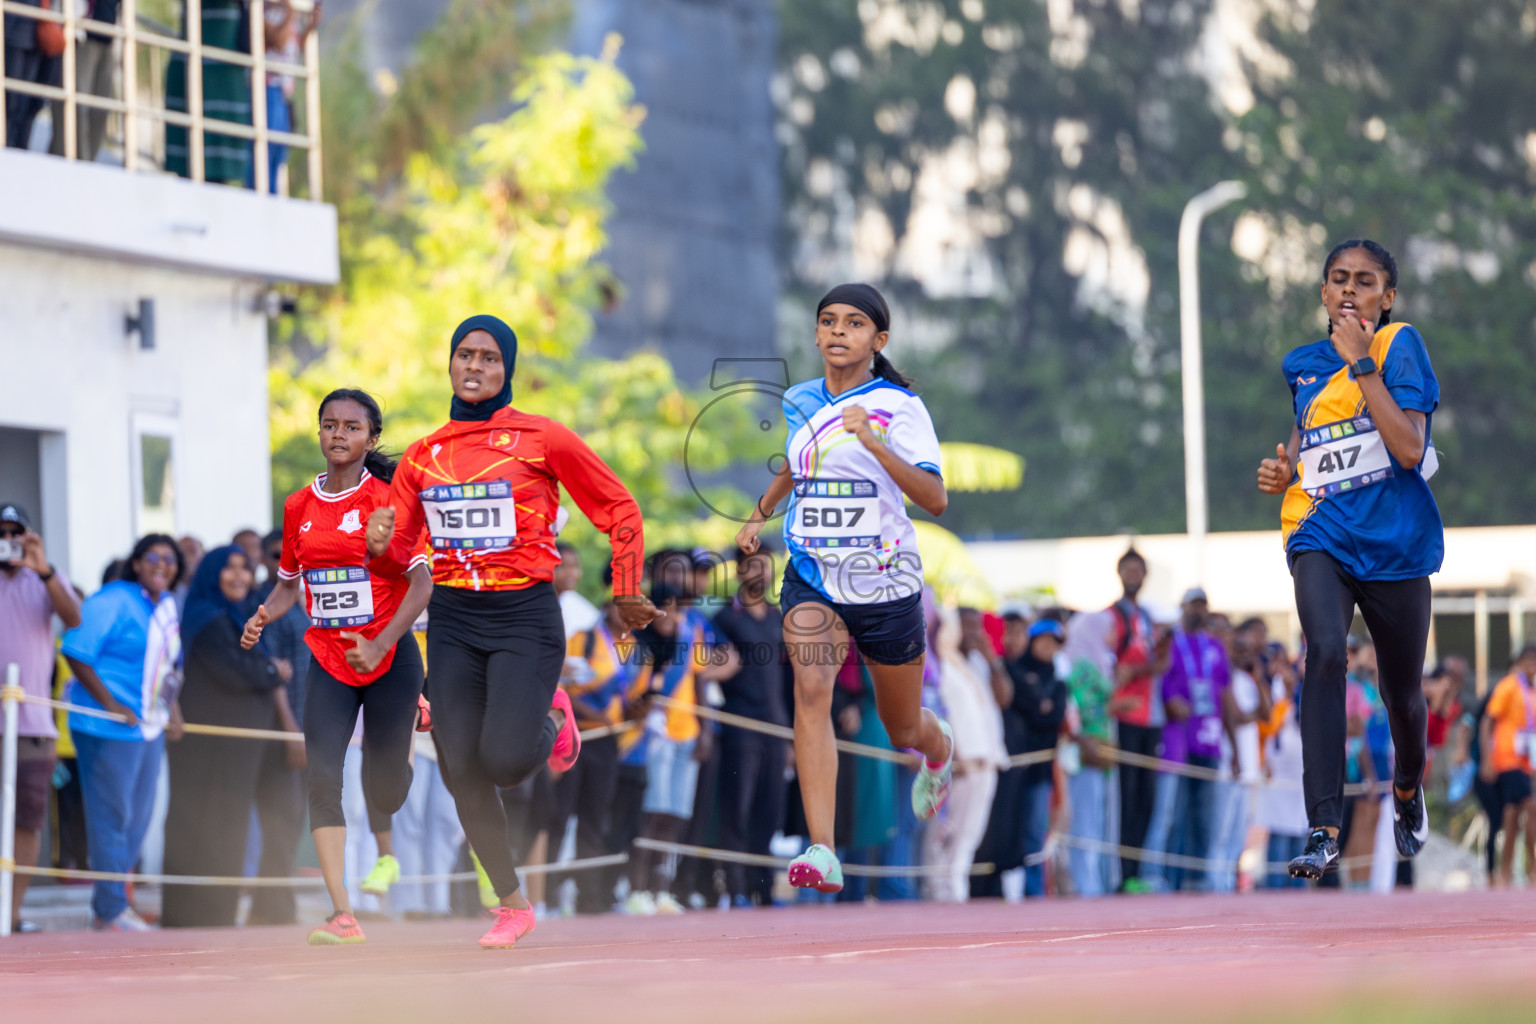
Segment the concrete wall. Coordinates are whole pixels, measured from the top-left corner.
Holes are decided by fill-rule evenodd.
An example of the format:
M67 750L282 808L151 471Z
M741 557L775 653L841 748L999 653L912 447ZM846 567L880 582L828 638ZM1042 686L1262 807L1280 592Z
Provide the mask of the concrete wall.
M0 155L0 215L0 240L211 272L313 283L334 283L339 275L336 211L328 204L288 199L220 185L198 184L172 176L128 173L106 164L67 161L46 155L6 149Z
M52 557L90 592L107 561L126 553L135 538L131 427L135 414L162 417L175 425L177 533L192 533L210 542L223 541L238 527L270 525L270 497L265 318L251 308L262 281L238 279L0 243L0 426L47 432L40 439L41 508L31 510L41 521ZM144 352L124 332L124 318L143 296L156 300L157 346Z

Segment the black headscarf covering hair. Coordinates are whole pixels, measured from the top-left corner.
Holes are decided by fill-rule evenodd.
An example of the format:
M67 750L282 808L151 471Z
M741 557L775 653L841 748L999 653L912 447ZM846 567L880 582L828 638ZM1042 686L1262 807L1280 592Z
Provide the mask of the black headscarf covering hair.
M487 332L495 341L500 350L505 370L503 386L496 396L473 403L463 401L456 394L452 400L450 414L451 420L478 421L486 420L510 404L517 349L516 335L506 323L492 315L482 314L469 317L456 328L451 340L450 361L461 342L469 334L478 330Z
M207 626L222 616L227 617L235 624L237 632L242 629L251 609L249 595L245 602L237 605L223 594L220 584L220 576L232 556L238 555L245 559L244 549L234 545L227 545L208 552L201 561L191 581L180 623L183 646L189 647L197 635Z
M889 308L880 292L872 286L864 283L849 283L836 286L823 297L817 307L817 315L828 306L835 304L848 304L860 310L870 317L878 333L888 331L890 322Z

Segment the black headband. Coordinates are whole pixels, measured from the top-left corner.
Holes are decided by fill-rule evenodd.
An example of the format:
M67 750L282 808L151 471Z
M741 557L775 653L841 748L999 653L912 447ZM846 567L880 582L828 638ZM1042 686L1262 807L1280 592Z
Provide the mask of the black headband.
M837 285L823 297L817 307L817 315L828 306L835 304L846 304L854 307L868 315L879 333L889 331L890 316L888 306L878 290L864 282Z

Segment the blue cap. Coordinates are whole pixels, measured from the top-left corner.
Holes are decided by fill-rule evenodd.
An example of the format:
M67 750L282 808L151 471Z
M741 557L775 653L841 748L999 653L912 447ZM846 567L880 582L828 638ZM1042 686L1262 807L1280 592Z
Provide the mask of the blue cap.
M1065 641L1065 632L1061 623L1053 619L1040 619L1030 626L1028 636L1030 640L1043 635L1049 635L1061 641Z

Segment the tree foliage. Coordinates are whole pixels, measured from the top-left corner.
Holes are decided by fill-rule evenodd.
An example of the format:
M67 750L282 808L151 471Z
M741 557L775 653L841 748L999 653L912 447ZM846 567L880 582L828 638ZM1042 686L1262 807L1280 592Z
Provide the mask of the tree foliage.
M343 94L377 139L406 139L416 148L400 161L398 176L376 160L383 151L373 144L359 145L351 172L334 178L341 219L342 283L307 295L293 332L274 343L270 373L275 505L324 466L315 444L317 403L337 386L359 386L377 395L385 412L385 444L397 450L445 422L450 395L447 378L448 344L453 327L471 313L492 312L507 321L519 335L513 402L519 409L551 416L571 426L611 465L638 499L648 522L648 544L697 540L723 545L729 525L699 522L699 501L677 479L685 437L701 403L679 386L666 359L646 351L618 361L595 358L585 352L593 310L613 297L611 276L599 258L606 241L607 180L640 152L643 109L634 103L631 84L616 66L617 37L594 59L556 52L519 57L510 114L444 139L439 132L402 129L432 106L436 77L419 66L464 57L463 46L428 42L394 97L415 97L408 112L391 111L390 100L369 91L356 63L343 60L337 77L371 100ZM696 467L713 470L730 462L729 431L689 450ZM569 538L597 554L598 538L574 508ZM358 124L341 119L338 134L355 133ZM452 104L442 108L451 117L470 117Z

